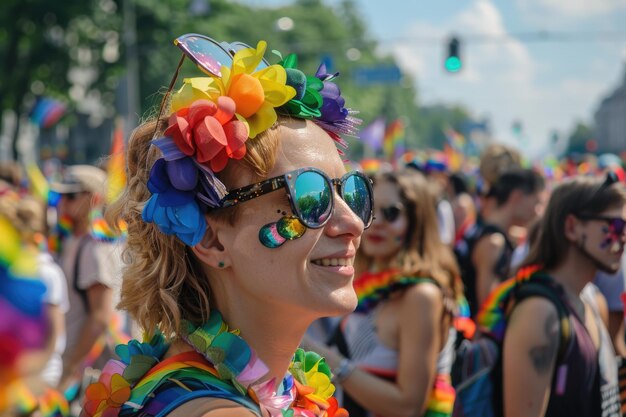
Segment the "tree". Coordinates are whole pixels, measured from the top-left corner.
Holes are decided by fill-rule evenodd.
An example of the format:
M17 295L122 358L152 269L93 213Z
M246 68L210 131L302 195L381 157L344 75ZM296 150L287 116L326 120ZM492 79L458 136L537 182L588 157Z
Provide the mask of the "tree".
M569 141L568 146L567 153L583 153L587 152L587 142L593 138L593 133L592 128L585 123L581 121L577 121L571 132L569 136Z

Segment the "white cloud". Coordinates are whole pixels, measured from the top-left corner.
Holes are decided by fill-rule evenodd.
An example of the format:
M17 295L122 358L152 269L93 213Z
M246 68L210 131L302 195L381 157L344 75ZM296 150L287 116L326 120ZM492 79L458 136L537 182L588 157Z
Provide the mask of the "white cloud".
M541 117L540 104L542 95L540 90L535 87L534 82L538 68L525 45L508 35L500 13L490 0L478 0L471 3L468 7L437 26L425 21L415 21L407 32L406 39L442 39L441 43L404 42L395 44L392 50L402 68L416 77L421 103L428 104L442 102L464 104L479 116L490 116L494 134L499 140L512 143L516 141L511 132L511 125L516 120L523 120L528 135L534 137L543 136L547 130L546 123L535 123L530 121ZM461 54L464 66L459 74L449 74L444 71L442 65L446 51L445 40L454 29L461 35ZM462 39L463 34L472 34L472 38Z
M588 17L594 15L601 15L621 9L626 9L626 0L517 0L518 7L523 11L533 16L545 16L545 13L552 13L551 18L553 19L561 17L566 18L575 18Z

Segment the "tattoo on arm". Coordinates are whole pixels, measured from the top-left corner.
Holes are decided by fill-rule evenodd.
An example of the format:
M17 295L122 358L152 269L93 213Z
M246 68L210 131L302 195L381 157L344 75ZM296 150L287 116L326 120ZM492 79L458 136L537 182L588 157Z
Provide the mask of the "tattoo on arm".
M532 362L534 368L538 373L542 375L549 371L551 363L557 352L559 341L558 335L559 327L558 317L553 314L547 318L544 324L544 334L546 338L546 342L538 346L532 347L529 351L529 356Z

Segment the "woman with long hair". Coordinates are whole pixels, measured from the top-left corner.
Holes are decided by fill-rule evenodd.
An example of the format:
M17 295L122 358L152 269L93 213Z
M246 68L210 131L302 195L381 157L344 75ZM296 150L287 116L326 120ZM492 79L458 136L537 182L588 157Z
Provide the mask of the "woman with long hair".
M351 416L402 416L447 415L451 412L454 399L454 392L449 382L454 336L452 321L456 306L455 300L462 292L457 266L451 250L441 242L437 228L436 199L425 178L419 172L411 171L380 173L374 177L375 218L370 229L366 230L357 260L357 275L355 287L359 301L356 311L342 321L335 342L342 355L325 348L321 352L331 366L339 366L340 371L336 376L344 395L343 405L349 410Z
M619 395L617 380L617 366L610 338L596 308L581 295L585 286L592 281L597 271L616 272L624 249L626 217L626 189L612 173L605 178L578 177L567 180L554 189L538 230L538 235L531 245L529 253L516 278L518 292L529 282L542 283L553 297L531 296L522 299L506 312L507 320L503 351L503 409L505 417L606 416L620 416Z
M372 215L371 184L365 176L355 171L347 173L336 147L341 133L353 133L356 122L324 66L312 77L298 71L294 54L271 66L263 57L267 45L262 40L254 49L240 43L219 43L201 35L190 34L178 38L175 43L210 76L184 79L183 87L172 96L169 116L143 123L133 134L128 145L128 185L122 197L112 206L109 215L126 220L128 231L126 262L120 303L149 335L144 343L133 341L116 349L121 360L108 363L99 382L87 388L84 415L196 416L262 416L307 415L328 417L344 415L332 397L331 370L318 354L296 349L309 323L323 316L347 314L357 302L352 285L354 259L364 228L370 225Z

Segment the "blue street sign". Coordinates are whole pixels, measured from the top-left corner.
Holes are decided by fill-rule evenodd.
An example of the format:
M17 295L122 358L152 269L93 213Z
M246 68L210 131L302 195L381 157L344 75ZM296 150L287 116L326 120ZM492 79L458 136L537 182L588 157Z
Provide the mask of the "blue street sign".
M388 84L398 84L402 78L402 74L399 67L392 65L385 65L387 66L365 67L357 68L353 70L352 75L354 82L359 85Z

